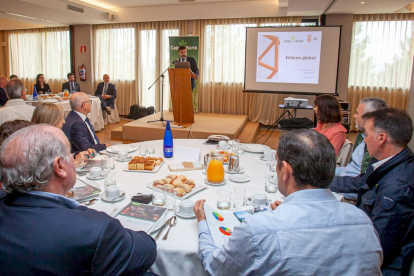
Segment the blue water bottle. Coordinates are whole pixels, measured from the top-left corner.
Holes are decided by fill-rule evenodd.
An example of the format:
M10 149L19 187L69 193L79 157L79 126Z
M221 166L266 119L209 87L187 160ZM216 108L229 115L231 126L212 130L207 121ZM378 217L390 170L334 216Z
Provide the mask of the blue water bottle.
M164 136L163 148L164 152L164 156L165 158L169 158L173 157L173 139L171 130L170 123L168 120L167 123Z
M37 101L37 94L36 85L34 85L33 94L33 101Z

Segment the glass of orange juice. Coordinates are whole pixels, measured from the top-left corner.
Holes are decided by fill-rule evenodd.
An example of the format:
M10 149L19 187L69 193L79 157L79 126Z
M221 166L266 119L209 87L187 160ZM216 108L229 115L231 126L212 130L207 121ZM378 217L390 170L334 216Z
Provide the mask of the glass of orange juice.
M224 179L224 175L223 159L221 154L217 153L211 153L209 157L209 160L206 175L207 173L207 180L212 183L221 183Z
M68 97L69 93L67 89L65 89L63 93L64 98L65 97Z

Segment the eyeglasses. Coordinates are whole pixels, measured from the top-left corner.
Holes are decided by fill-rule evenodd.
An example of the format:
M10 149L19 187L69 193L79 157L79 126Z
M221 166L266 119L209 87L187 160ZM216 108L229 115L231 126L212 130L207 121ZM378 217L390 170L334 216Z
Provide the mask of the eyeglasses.
M88 101L84 102L81 104L86 103L92 103L92 100L90 100Z

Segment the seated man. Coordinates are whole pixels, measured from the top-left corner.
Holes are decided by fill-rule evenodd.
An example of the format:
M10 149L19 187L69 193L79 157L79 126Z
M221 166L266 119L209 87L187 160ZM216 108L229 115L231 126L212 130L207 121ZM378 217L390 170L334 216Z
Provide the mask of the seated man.
M336 175L343 176L356 176L366 171L370 158L366 145L364 141L365 136L362 132L358 132L355 142L351 162L345 167L336 167ZM362 131L361 127L362 123L362 117L365 113L374 111L380 108L388 107L386 102L382 99L378 98L363 98L360 102L353 116L355 120L355 125L358 130Z
M382 267L382 275L400 275L402 270L406 269L411 262L414 246L414 154L407 146L412 137L413 129L413 123L407 112L392 108L383 108L363 115L365 140L371 160L365 173L355 177L335 177L329 188L334 192L358 193L356 206L361 209L370 217L379 236L384 254L384 261Z
M261 212L247 217L240 225L235 227L227 243L220 249L215 245L207 225L202 200L196 202L194 209L199 223L199 253L205 270L212 275L375 275L379 275L382 261L382 252L378 237L371 222L364 212L352 205L338 201L327 187L333 178L335 170L335 149L326 137L310 129L290 131L281 137L277 153L277 173L279 189L286 198L284 203L276 202L271 205L274 210Z
M3 77L0 77L0 107L4 106L8 100L8 98L6 94L6 85L8 81L7 78Z
M62 131L52 126L34 125L20 130L10 136L2 145L0 152L0 165L4 190L8 194L0 199L1 234L0 239L0 275L142 275L149 269L156 259L156 242L144 232L137 232L124 228L119 221L102 212L80 206L78 202L65 197L76 181L74 162L70 154L70 146Z
M6 92L9 99L2 109L0 109L0 125L7 121L10 121L18 119L23 120L30 121L32 117L35 107L27 104L24 100L26 94L23 83L19 79L15 79L8 82L6 86Z
M109 116L112 112L107 108L115 109L114 101L115 101L117 94L117 92L114 84L109 83L110 80L109 75L105 74L104 76L103 74L103 80L104 82L98 84L98 86L95 92L95 96L99 97L101 101L101 107Z
M78 92L71 96L69 102L72 109L69 113L62 128L63 131L69 140L71 144L72 148L72 153L79 151L86 151L91 148L99 152L109 146L109 144L101 144L94 130L92 125L89 120L86 116L90 113L91 109L91 100L86 94L82 92Z
M80 86L76 81L75 83L75 78L73 73L69 73L67 74L68 82L62 84L62 91L66 90L65 89L69 91L70 94L82 91L80 90Z

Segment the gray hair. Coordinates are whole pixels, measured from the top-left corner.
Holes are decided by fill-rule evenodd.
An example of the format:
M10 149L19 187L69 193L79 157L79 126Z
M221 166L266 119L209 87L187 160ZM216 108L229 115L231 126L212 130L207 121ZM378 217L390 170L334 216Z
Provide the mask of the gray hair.
M6 91L9 99L21 99L22 95L22 90L25 90L24 85L21 80L17 79L16 79L8 82L6 86Z
M365 113L375 111L380 108L384 108L388 107L388 106L386 101L380 98L374 97L368 97L370 98L365 98L360 101L360 104L365 104L364 114Z
M69 103L72 110L76 108L80 108L82 104L84 101L83 97L82 97L77 93L82 93L86 95L85 93L81 92L75 92L69 99ZM77 94L76 96L74 95Z
M2 187L7 193L16 192L27 192L33 190L40 190L47 186L54 174L53 163L55 158L60 157L66 162L70 162L71 157L68 150L68 146L63 139L56 136L58 129L44 124L40 124L26 127L18 131L13 134L3 142L0 151L0 164L2 179Z

